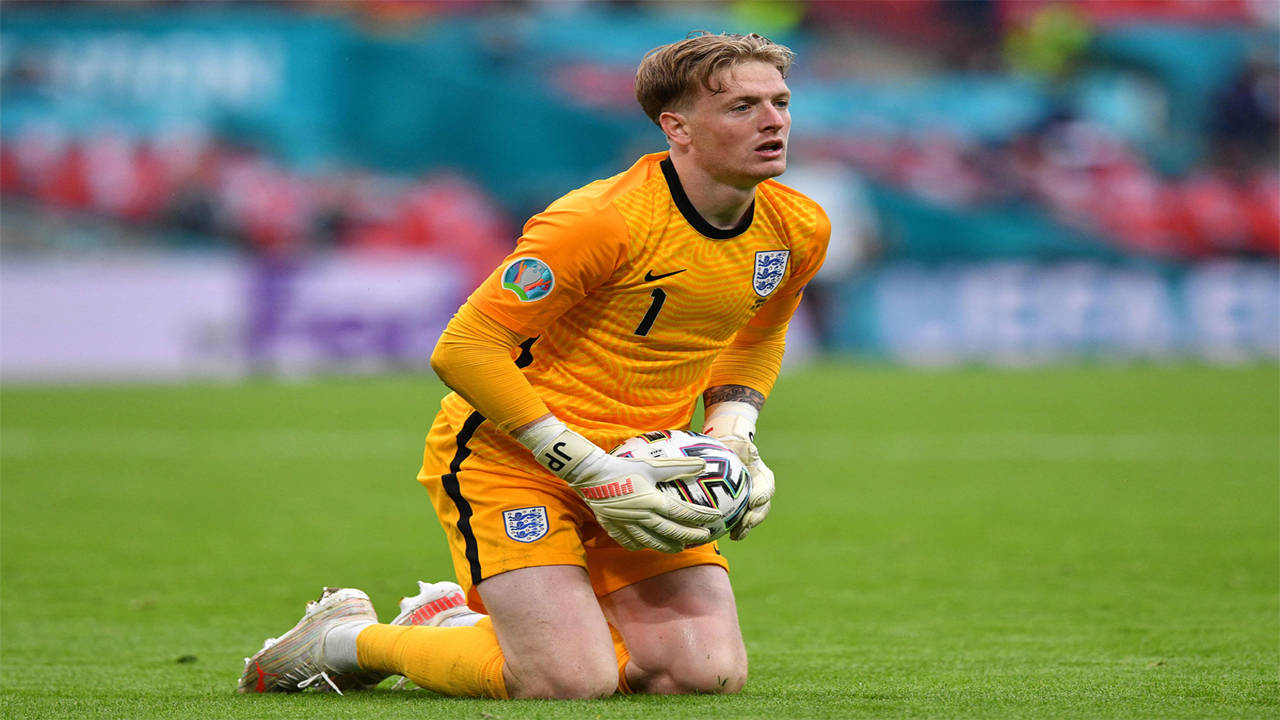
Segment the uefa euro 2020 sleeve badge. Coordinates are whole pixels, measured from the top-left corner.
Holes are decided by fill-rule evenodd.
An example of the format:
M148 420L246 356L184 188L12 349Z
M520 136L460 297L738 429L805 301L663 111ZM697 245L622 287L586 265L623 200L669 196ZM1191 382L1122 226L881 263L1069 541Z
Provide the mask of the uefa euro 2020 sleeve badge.
M502 287L516 295L521 302L532 302L546 297L554 287L555 279L551 268L543 261L537 258L527 257L514 260L504 269L501 279Z

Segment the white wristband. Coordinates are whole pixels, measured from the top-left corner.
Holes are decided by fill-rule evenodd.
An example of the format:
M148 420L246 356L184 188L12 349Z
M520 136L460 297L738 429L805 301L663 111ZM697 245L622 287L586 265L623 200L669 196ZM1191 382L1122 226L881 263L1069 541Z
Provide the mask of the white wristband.
M760 412L755 406L745 402L735 401L724 401L712 405L705 411L704 428L714 427L715 421L732 416L745 418L753 430L758 420Z
M567 430L567 426L554 416L548 416L513 434L515 439L531 451L535 451L560 434Z

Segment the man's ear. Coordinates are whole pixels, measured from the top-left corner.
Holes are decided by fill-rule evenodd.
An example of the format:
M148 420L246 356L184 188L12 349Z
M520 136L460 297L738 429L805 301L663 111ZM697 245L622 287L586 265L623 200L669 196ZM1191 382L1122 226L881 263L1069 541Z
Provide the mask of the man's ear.
M684 147L689 145L691 141L689 124L686 116L681 113L670 111L666 111L661 113L658 119L660 126L672 145Z

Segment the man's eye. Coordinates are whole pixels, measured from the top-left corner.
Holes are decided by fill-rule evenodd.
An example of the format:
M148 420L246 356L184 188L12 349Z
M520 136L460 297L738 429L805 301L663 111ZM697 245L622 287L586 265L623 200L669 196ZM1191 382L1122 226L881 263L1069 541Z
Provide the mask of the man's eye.
M776 101L775 106L781 109L789 108L789 101L784 100L782 101Z

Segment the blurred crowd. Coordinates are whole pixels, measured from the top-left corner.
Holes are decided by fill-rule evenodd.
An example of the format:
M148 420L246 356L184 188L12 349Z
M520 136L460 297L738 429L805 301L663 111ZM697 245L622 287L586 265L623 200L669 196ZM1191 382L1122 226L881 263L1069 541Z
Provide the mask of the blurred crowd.
M1063 115L999 143L985 143L942 131L921 138L893 132L865 132L827 139L833 156L845 159L869 177L905 189L943 205L958 208L989 207L1028 201L1044 209L1060 222L1109 241L1126 251L1159 258L1190 259L1223 256L1280 256L1280 180L1270 154L1239 155L1224 143L1221 158L1196 165L1182 177L1160 174L1144 156L1097 124Z
M316 249L437 249L464 255L476 267L489 267L511 246L517 210L503 207L491 190L459 172L426 168L414 177L367 167L295 168L276 158L269 147L254 146L195 127L140 137L108 126L71 134L53 122L6 129L0 137L0 197L10 209L22 205L56 213L79 213L146 228L176 244L224 243L265 255L284 256ZM1218 88L1202 130L1203 149L1194 163L1170 172L1122 133L1079 113L1067 102L1039 121L998 138L966 134L943 123L921 128L861 126L844 132L823 131L806 140L870 181L906 190L941 206L959 209L1031 204L1063 223L1137 254L1188 261L1217 255L1280 257L1280 178L1277 167L1277 120L1280 108L1276 53L1254 53L1230 80ZM1216 2L1079 0L1061 7L1032 1L869 3L812 0L808 3L750 2L707 4L756 19L762 30L804 39L813 73L826 77L879 75L888 79L965 72L1031 75L1061 85L1088 63L1090 35L1098 23L1134 21L1263 25L1276 22L1245 0ZM491 13L493 2L378 0L370 2L304 2L271 4L303 13L346 14L355 22L425 23L440 15ZM624 101L627 93L598 90L618 84L614 65L574 62L572 87L602 76L592 94ZM502 13L517 13L541 3L501 3ZM170 7L171 3L128 3L132 7ZM660 11L661 3L625 3Z
M513 234L505 213L483 189L464 176L446 171L409 179L360 169L338 169L303 172L286 166L258 149L214 138L194 129L141 138L107 130L73 138L51 126L29 128L0 145L0 191L7 199L23 198L53 212L85 214L150 229L179 247L223 242L264 256L285 257L312 250L340 249L362 251L431 250L457 254L481 267L494 265L505 254Z
M1217 89L1204 122L1201 158L1175 173L1165 172L1118 130L1082 115L1066 100L1040 121L995 139L975 137L938 122L922 131L888 127L871 127L823 138L833 153L873 179L906 189L947 207L970 208L1027 202L1043 209L1059 222L1107 240L1126 251L1159 258L1196 259L1217 256L1280 257L1280 169L1277 152L1280 82L1275 45L1256 49L1229 81ZM1227 25L1276 20L1277 4L1269 18L1251 14L1267 8L1226 0L1219 2L1086 0L1062 5L1034 2L904 3L883 14L866 3L818 3L821 17L837 26L870 25L907 46L914 55L932 56L941 69L1030 74L1064 86L1094 63L1087 49L1096 25L1140 22Z

